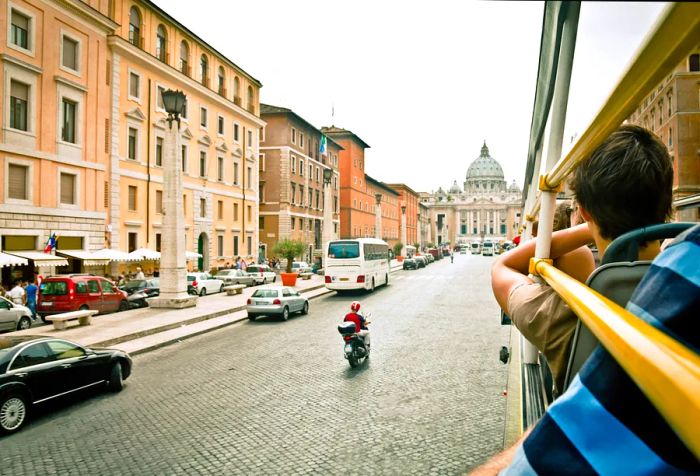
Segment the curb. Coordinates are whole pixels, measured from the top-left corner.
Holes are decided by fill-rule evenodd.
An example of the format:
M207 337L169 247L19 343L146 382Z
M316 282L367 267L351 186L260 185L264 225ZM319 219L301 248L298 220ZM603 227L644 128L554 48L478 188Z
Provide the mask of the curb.
M202 315L189 319L129 334L90 344L95 347L109 347L130 341L175 329L180 327L194 324L243 310L247 307L245 304L237 306L223 309L207 314ZM325 286L325 284L306 288L300 292L303 294L317 290Z
M247 316L240 316L229 321L204 329L181 336L163 341L128 352L131 355L138 355L162 348L181 341L213 331L236 324L243 321L247 320ZM333 290L326 290L307 299L311 300L318 298L334 292ZM229 312L237 312L245 309L245 305ZM319 286L312 288L307 288L307 291L317 290L324 286ZM202 322L211 318L226 314L225 312L219 315L197 321ZM191 324L183 324L172 328L187 326ZM125 340L120 343L129 342ZM158 332L149 335L159 334ZM99 345L95 343L95 348ZM143 337L148 337L148 335L144 335Z

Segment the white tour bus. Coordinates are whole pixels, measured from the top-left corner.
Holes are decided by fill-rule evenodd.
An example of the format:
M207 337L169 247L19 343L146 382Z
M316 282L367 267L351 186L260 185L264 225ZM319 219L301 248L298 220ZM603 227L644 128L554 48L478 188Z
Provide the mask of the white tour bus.
M371 238L359 238L355 239L342 239L330 241L327 246L324 270L326 288L339 291L357 289L373 290L376 286L388 284L390 271L389 250L388 244L383 240Z

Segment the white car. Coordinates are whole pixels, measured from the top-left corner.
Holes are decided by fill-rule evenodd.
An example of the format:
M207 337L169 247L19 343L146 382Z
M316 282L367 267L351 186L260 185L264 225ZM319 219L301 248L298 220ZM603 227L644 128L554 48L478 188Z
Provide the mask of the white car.
M272 283L276 282L276 274L269 266L264 264L260 265L256 264L257 265L248 265L247 270L248 275L253 277L255 284L261 284Z
M308 299L292 288L281 286L268 286L257 289L247 301L247 315L249 320L253 321L259 316L265 315L270 316L278 316L285 321L289 318L289 314L295 312L299 312L304 315L308 313L309 309Z
M304 262L293 262L292 265L292 272L297 274L304 273L309 273L313 272L312 268L308 263Z
M197 272L193 273L188 273L187 278L188 284L193 286L197 293L201 296L211 293L222 292L224 285L224 281L213 277L209 273L201 272Z
M9 331L22 330L31 328L34 319L32 317L31 311L26 306L13 303L9 300L3 297L0 297L0 330L5 331Z

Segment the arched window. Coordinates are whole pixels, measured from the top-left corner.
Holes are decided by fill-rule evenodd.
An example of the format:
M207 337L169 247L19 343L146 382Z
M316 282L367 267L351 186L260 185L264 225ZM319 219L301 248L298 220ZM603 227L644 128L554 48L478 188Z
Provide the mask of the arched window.
M239 106L241 106L240 87L240 81L239 79L236 75L234 78L234 103Z
M220 95L225 96L226 96L225 81L225 74L224 69L221 65L218 69L218 81L217 90Z
M141 37L140 32L141 20L141 16L139 10L133 5L130 10L129 21L129 42L137 47L141 47Z
M208 86L208 60L206 56L207 55L202 55L200 61L200 73L201 81L203 85Z
M183 40L180 46L180 71L186 75L190 76L189 62L188 63L189 55L189 48L187 42Z
M167 35L165 27L163 25L159 25L157 29L156 38L156 57L163 62L167 62Z
M254 95L252 86L248 86L247 93L247 101L248 109L249 111L254 113L255 111L254 99Z

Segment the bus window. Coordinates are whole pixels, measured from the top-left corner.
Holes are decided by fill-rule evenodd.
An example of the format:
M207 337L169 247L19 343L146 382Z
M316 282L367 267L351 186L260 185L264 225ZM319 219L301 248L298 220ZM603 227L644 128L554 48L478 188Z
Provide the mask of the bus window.
M335 242L331 242L329 245L328 257L331 258L342 259L346 259L359 258L360 254L359 244L358 242L350 241L345 242L343 241L339 241Z

